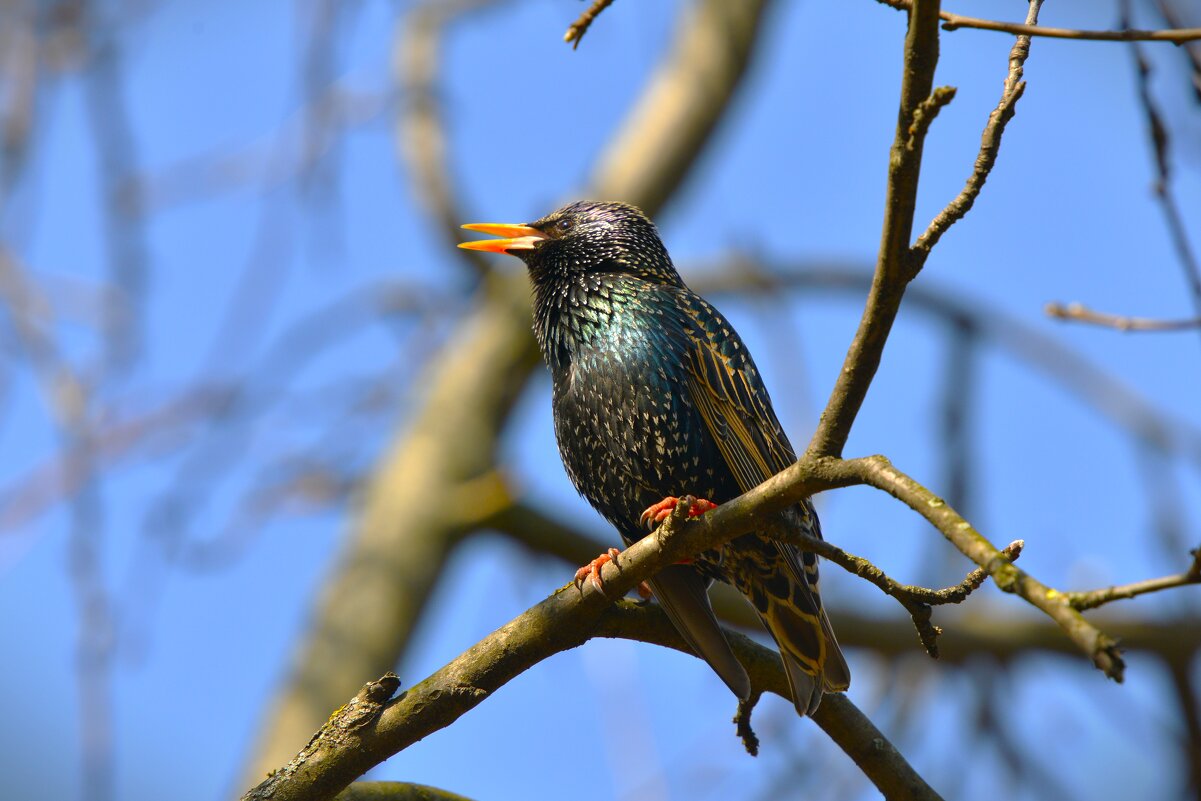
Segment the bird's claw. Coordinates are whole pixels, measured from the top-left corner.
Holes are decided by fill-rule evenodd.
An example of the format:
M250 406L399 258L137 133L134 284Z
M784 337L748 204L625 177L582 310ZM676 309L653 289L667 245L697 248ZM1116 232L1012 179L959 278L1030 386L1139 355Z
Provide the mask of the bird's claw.
M616 559L620 554L620 550L616 548L609 548L606 553L600 555L588 564L577 570L573 582L581 591L584 580L590 580L596 589L605 594L605 587L601 572L603 565L610 562L616 563ZM653 594L651 588L644 580L637 585L636 590L642 599L649 600Z
M610 548L606 551L581 568L576 572L573 583L582 590L583 583L586 579L591 581L594 587L603 594L605 593L604 583L601 573L602 566L610 561L616 564L616 560L620 553L618 548Z
M681 499L674 496L668 496L661 501L649 507L643 511L640 517L640 522L649 529L653 528L669 516L679 503ZM693 498L687 513L689 517L696 517L717 508L717 504L702 498Z

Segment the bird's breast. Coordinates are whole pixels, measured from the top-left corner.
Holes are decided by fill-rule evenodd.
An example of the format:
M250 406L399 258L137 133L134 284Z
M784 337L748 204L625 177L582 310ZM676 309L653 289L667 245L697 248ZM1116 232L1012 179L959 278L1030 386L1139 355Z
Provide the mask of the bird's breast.
M671 339L650 328L612 324L586 343L579 343L567 364L554 372L554 411L556 436L564 465L576 489L628 537L636 527L640 510L670 494L713 495L715 487L712 447L685 388L684 358L672 348Z

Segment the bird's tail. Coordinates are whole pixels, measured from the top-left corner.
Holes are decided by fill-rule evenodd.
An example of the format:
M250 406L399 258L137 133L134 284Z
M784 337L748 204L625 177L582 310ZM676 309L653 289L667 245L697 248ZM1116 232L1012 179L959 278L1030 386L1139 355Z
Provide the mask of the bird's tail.
M817 710L824 692L835 692L848 689L850 681L849 669L821 603L818 587L816 557L809 553L800 554L791 546L777 542L775 559L755 561L753 575L746 575L745 587L739 587L752 602L780 650L795 706L800 715L812 714Z

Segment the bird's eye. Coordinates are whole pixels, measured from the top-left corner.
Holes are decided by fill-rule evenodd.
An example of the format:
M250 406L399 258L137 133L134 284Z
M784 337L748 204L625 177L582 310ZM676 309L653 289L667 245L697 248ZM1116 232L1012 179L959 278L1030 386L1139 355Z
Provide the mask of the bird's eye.
M568 218L562 218L555 222L554 226L556 231L561 234L568 232L572 226L572 221Z

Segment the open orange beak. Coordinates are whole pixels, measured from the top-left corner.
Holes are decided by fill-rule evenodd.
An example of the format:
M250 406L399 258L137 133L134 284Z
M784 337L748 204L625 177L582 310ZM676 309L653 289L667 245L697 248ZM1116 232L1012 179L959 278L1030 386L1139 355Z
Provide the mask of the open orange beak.
M518 224L496 224L483 223L479 224L465 224L460 227L464 229L495 235L503 238L492 240L483 240L459 243L458 248L487 252L504 253L516 250L532 250L537 242L548 238L546 234L535 228Z

